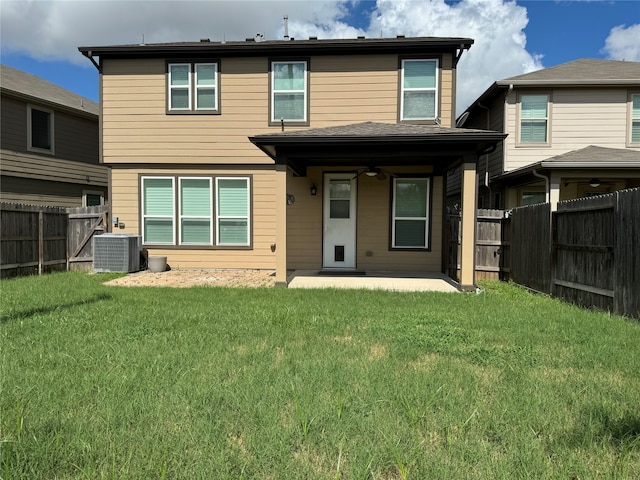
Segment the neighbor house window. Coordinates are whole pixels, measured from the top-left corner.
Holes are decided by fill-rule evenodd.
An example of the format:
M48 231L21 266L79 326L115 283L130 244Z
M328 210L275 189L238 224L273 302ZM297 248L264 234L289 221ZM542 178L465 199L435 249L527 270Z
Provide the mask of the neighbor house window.
M430 178L393 178L392 218L392 248L424 249L429 248L429 218Z
M249 219L249 207L250 203L249 178L228 178L220 177L216 179L217 183L217 245L249 245L249 234L250 230Z
M546 193L538 191L522 191L520 206L534 205L535 204L546 203Z
M632 94L631 97L631 120L630 133L631 143L640 143L640 94Z
M435 120L437 117L437 81L438 61L434 59L430 60L422 59L414 60L402 60L401 65L401 79L400 120Z
M204 113L214 113L219 110L218 63L168 63L168 110L175 113L197 112Z
M98 206L104 204L104 196L102 192L98 191L88 191L84 190L83 193L83 207Z
M524 144L544 144L548 143L548 124L549 118L548 113L549 95L522 95L520 98L520 120L519 143Z
M287 62L275 61L271 63L271 122L278 122L282 120L286 122L307 122L307 117L308 85L307 78L307 61L291 61Z
M143 243L161 245L250 246L250 179L246 177L224 177L202 176L200 177L142 177L142 207Z
M49 153L54 153L54 115L52 110L42 108L28 105L28 150Z

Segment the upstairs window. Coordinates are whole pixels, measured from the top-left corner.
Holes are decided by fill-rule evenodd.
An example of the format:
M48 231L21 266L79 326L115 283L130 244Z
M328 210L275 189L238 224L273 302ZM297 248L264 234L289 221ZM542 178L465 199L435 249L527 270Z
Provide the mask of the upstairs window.
M282 120L286 122L307 122L308 83L307 80L307 61L291 61L287 62L275 61L271 64L271 122L276 123Z
M53 111L46 109L29 105L28 108L28 150L45 153L54 154L54 116Z
M203 113L215 113L219 112L218 63L169 63L168 68L168 111L175 113L188 113L192 112Z
M522 95L520 98L520 121L519 144L548 144L548 107L549 99L548 95Z
M401 73L401 79L400 120L404 121L421 120L435 120L437 117L437 81L438 61L434 59L432 60L418 59L419 60L402 60Z
M429 218L430 178L393 178L392 220L392 248L411 249L429 249Z
M640 143L640 94L631 94L631 108L630 135L631 143L635 144Z

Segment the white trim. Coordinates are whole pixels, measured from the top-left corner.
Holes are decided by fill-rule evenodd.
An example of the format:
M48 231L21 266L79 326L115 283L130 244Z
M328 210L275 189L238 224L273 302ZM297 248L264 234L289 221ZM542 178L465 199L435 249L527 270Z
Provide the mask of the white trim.
M212 177L204 176L185 176L183 177L178 177L178 206L177 211L178 241L179 245L205 245L209 246L213 244L213 202L212 181ZM187 216L182 214L182 182L185 180L207 180L209 185L209 216ZM183 241L182 232L182 219L207 219L210 225L209 240L207 243L186 242Z
M231 177L223 176L215 177L215 184L216 190L215 195L216 199L215 203L216 229L216 246L249 246L251 243L251 191L250 177L239 177L235 176ZM246 216L240 216L236 215L230 216L224 216L220 215L219 194L219 182L222 180L241 180L246 183L247 207ZM220 220L229 219L246 220L247 224L247 229L246 242L240 243L222 243L220 240Z
M392 188L392 207L391 216L392 242L392 248L397 249L430 249L430 207L431 185L431 177L393 177ZM396 216L396 201L397 197L396 192L396 185L398 180L407 181L426 181L426 194L425 217L402 217ZM396 220L417 220L425 222L425 244L410 246L396 244Z
M55 153L55 144L54 111L50 109L35 105L27 104L27 150L29 151L54 155ZM49 149L33 146L32 141L32 111L33 109L50 114L49 115L49 132L50 147Z
M141 235L143 239L143 244L154 245L176 245L176 228L175 224L176 218L176 202L175 197L176 193L175 188L175 177L171 176L141 176L141 189L140 193L141 201ZM172 207L172 215L145 215L145 198L144 183L146 179L153 180L167 179L171 180L172 192L172 197L171 201ZM172 242L157 243L147 242L145 234L145 218L171 218L173 228L172 229Z
M270 116L271 122L277 122L281 120L280 118L275 118L275 97L276 93L295 94L303 93L303 119L291 119L284 118L284 122L307 122L308 112L307 113L308 93L308 62L305 60L297 60L295 61L271 61L271 90L270 94L271 98L271 109ZM276 90L275 85L275 65L279 64L291 65L294 64L302 64L304 67L304 73L303 77L304 85L303 90Z
M437 120L439 112L439 63L438 59L433 59L423 58L421 59L402 59L401 64L400 89L400 114L399 116L401 121ZM405 68L405 62L429 62L435 64L435 87L408 88L405 88L404 84ZM433 116L428 116L415 118L404 118L404 104L405 92L434 92L434 112Z
M640 122L640 116L634 119L633 112L633 101L636 96L640 101L640 92L634 91L630 91L628 98L628 115L627 142L626 146L631 147L636 147L640 146L640 137L635 142L632 137L633 129L633 124L634 120Z

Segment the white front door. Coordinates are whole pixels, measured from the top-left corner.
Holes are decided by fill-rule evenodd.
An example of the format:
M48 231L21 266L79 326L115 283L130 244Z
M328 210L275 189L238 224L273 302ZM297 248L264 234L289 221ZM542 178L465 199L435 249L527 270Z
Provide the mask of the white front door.
M323 207L323 268L350 269L356 269L356 214L357 184L354 173L331 173L324 176Z

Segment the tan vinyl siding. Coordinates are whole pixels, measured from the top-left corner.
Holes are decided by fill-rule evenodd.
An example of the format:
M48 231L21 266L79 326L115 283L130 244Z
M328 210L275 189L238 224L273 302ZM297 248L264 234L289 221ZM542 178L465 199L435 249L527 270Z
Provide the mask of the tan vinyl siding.
M358 177L357 244L357 268L365 270L432 272L441 270L442 195L443 183L442 177L433 177L431 203L431 251L409 251L389 250L390 208L390 179L380 180L362 175ZM288 269L322 269L322 171L318 168L309 168L307 178L294 177L289 174L288 181L288 192L295 196L295 203L287 208L287 248ZM415 168L383 167L384 170L397 174L417 172ZM345 168L330 168L325 171L335 172L343 170L356 171L356 166ZM310 196L310 185L316 185L318 192L316 196ZM429 174L428 168L419 172ZM371 252L372 256L367 256L367 251Z
M115 167L112 171L112 216L125 225L124 229L118 229L118 233L126 233L141 235L140 226L140 175L176 176L203 175L216 176L225 175L252 176L252 248L227 248L223 249L188 247L146 247L151 255L167 255L169 265L173 268L238 268L275 269L275 254L271 249L275 236L275 216L274 169L239 167L231 167L174 169L170 168L127 168Z
M510 94L507 111L507 128L510 133L506 140L507 156L505 164L505 171L516 169L548 158L591 145L612 148L625 148L627 131L627 88L573 89L566 88L550 91L553 103L550 113L551 119L549 146L540 147L530 146L516 146L517 108L515 91ZM536 91L526 89L527 93Z
M273 162L248 141L247 137L256 134L280 131L280 126L269 126L269 59L265 57L243 59L225 58L221 60L220 87L220 115L186 115L166 114L165 60L161 59L105 60L102 78L104 163L261 164L269 165ZM310 58L309 101L310 128L371 121L396 124L398 116L398 55L361 56L322 56ZM443 126L449 126L452 118L452 84L451 55L445 55L441 61L440 96L440 115Z

